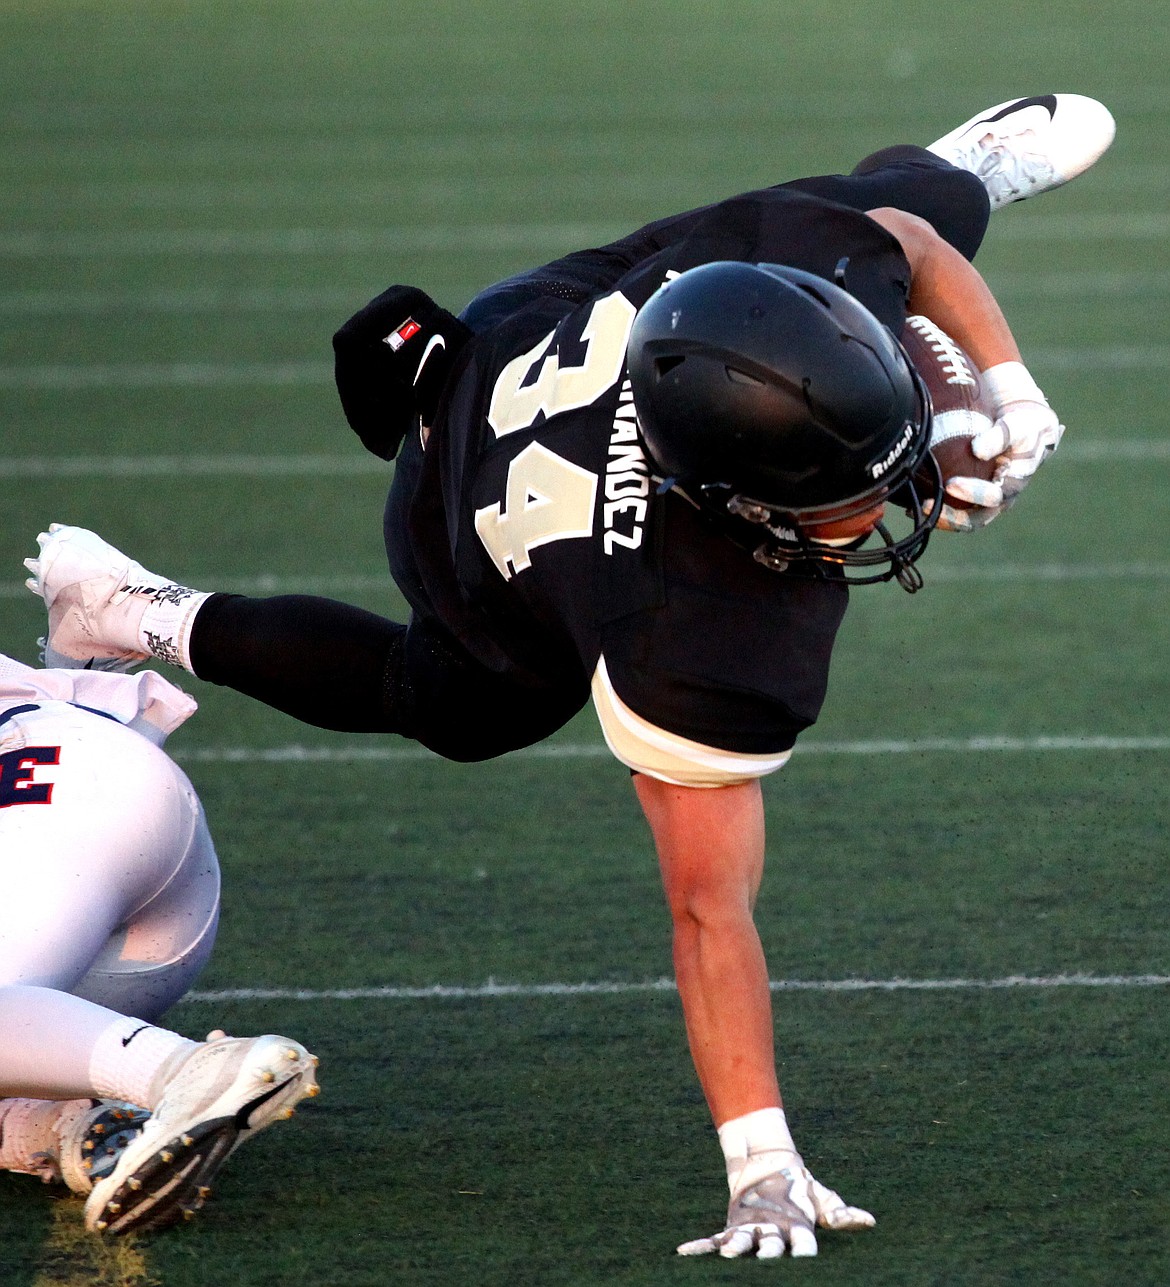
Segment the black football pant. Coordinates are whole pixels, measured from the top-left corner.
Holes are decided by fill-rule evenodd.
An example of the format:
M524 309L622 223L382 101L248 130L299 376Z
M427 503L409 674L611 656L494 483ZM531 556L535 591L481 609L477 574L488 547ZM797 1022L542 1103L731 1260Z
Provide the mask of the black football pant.
M197 677L233 688L309 724L337 731L402 734L455 761L479 761L542 741L580 710L588 699L588 682L549 689L526 688L479 665L440 625L415 615L408 627L353 606L314 596L290 595L262 599L218 593L205 602L196 618L189 647Z
M543 740L581 708L588 699L588 677L550 689L528 689L480 665L437 622L415 614L408 628L356 607L306 595L260 599L218 594L206 602L196 618L190 645L194 671L200 678L232 687L311 725L343 731L400 733L454 760L479 760ZM890 205L924 217L967 258L975 256L986 229L990 204L979 179L914 146L898 146L867 156L850 174L813 177L780 184L863 211ZM582 301L602 292L640 262L681 237L707 212L701 209L657 221L608 246L573 254L490 287L469 304L462 317L478 333L497 323L532 300L547 295ZM398 459L386 513L386 538L399 579L410 576L412 562L406 538L406 506L423 457L415 434L409 435Z

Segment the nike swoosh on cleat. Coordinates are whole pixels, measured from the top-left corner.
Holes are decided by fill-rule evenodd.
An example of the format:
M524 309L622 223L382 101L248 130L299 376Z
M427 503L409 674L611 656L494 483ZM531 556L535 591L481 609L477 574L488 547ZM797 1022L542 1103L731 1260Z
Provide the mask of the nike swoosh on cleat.
M989 124L1000 120L1014 112L1033 106L1042 106L1049 112L1050 120L1054 118L1056 106L1056 95L1046 95L1032 97L1018 100L1003 108L995 114L983 120L979 124Z
M133 1039L141 1032L150 1027L152 1025L144 1024L129 1035L129 1036L122 1038L121 1043L123 1047L128 1046Z
M297 1073L272 1087L262 1094L240 1108L235 1115L234 1121L236 1126L241 1129L249 1129L249 1119L253 1111L262 1106L296 1080Z

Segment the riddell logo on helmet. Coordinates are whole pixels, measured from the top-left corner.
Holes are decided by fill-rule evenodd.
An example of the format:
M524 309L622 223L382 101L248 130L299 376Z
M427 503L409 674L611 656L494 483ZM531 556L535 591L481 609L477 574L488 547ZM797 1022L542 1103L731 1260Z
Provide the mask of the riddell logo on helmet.
M869 466L872 479L877 480L884 476L888 471L903 455L913 439L915 428L913 424L907 424L900 439L883 458Z

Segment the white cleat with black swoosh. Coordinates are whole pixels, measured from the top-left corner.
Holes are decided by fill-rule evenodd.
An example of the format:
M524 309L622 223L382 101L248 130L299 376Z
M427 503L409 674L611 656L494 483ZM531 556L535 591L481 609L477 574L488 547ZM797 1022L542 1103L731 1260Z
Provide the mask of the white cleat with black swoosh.
M299 1102L318 1093L315 1070L318 1060L297 1042L275 1034L236 1039L213 1032L214 1039L199 1045L176 1070L138 1138L125 1148L112 1172L96 1182L85 1206L85 1227L97 1233L120 1234L154 1229L194 1215L211 1192L210 1182L233 1151L275 1121L291 1118Z
M980 177L989 196L993 210L1062 185L1089 169L1112 144L1116 128L1114 118L1105 106L1092 98L1074 94L1049 94L1011 100L987 109L928 146L927 150Z

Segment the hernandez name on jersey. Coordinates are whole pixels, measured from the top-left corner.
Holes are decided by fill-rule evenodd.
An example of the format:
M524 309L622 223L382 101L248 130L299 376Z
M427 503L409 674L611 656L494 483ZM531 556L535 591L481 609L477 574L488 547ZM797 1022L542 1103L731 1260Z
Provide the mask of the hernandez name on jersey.
M400 509L388 508L387 531L392 570L416 612L438 618L481 662L531 688L592 693L608 744L629 767L689 785L715 785L763 775L784 763L800 731L815 721L824 697L832 644L848 600L842 583L798 579L766 570L712 528L678 489L662 492L642 453L626 369L626 345L637 310L669 276L714 259L776 262L839 278L897 335L905 319L908 266L896 242L863 214L801 194L766 189L679 219L681 236L665 222L656 251L635 264L608 264L597 251L605 286L583 301L548 296L536 300L469 342L437 412L425 453L398 462L400 471L415 471Z

